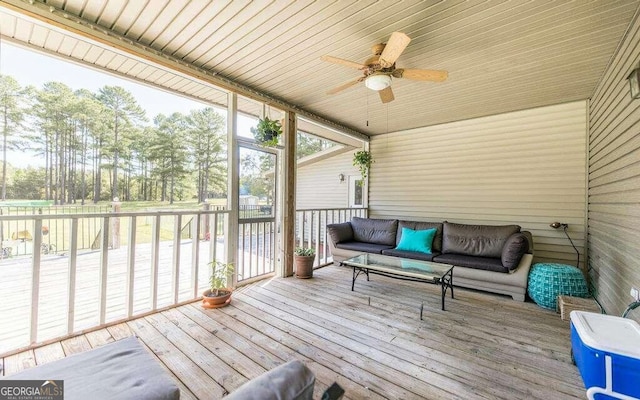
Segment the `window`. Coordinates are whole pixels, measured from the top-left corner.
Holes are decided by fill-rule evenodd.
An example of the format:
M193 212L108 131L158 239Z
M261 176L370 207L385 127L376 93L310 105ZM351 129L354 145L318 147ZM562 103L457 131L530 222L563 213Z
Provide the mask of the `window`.
M349 178L349 207L363 207L365 203L365 196L366 190L364 182L360 175L350 175Z

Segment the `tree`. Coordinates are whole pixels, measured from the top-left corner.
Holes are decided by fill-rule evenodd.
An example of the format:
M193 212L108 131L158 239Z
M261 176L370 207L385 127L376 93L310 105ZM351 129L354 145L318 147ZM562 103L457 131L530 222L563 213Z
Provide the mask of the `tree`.
M206 108L198 110L192 110L186 120L188 125L187 136L197 176L197 197L199 202L203 202L207 197L211 182L218 189L226 183L223 174L226 170L226 136L224 133L225 119L212 108Z
M335 143L331 141L324 139L302 132L297 132L297 142L296 155L297 159L299 159L306 156L311 155L331 147L335 145Z
M168 189L169 204L173 204L176 193L176 187L177 181L185 177L187 173L188 151L185 139L187 130L187 125L185 115L176 112L168 117L162 114L157 115L154 121L156 128L156 136L150 146L151 158L156 161L156 166L153 171L161 178L162 184L162 195L161 200L165 201Z
M35 148L43 153L45 158L45 168L48 172L45 183L45 194L47 199L53 199L56 204L63 204L67 198L66 194L72 182L68 177L70 162L74 149L77 144L75 136L75 121L73 117L76 106L76 98L72 90L67 86L59 82L48 82L43 85L43 89L36 91L34 113L37 130L32 137Z
M109 121L108 125L112 134L111 149L113 155L112 160L112 182L111 195L112 199L118 197L118 171L119 155L123 148L121 141L133 132L138 125L146 120L145 113L131 93L119 86L105 86L99 90L98 99L105 106L108 111Z
M95 94L86 89L81 89L75 92L77 100L74 116L78 123L78 128L80 132L79 142L80 158L79 162L80 166L80 192L79 196L84 206L87 195L87 167L92 156L94 160L93 166L94 188L94 202L99 201L100 186L99 177L95 172L101 168L100 161L102 144L107 126L105 118L106 113L103 104L98 101ZM96 184L98 196L96 198Z
M23 123L25 115L25 110L23 105L26 101L28 90L23 89L15 79L9 76L0 74L0 110L2 121L2 152L3 156L2 175L2 189L1 196L3 201L6 200L7 186L7 149L15 150L19 147L20 141L13 135L23 129Z
M8 196L12 199L28 199L37 200L42 199L44 194L43 189L43 183L45 179L46 171L44 168L30 168L16 170L13 176L11 184L8 187Z

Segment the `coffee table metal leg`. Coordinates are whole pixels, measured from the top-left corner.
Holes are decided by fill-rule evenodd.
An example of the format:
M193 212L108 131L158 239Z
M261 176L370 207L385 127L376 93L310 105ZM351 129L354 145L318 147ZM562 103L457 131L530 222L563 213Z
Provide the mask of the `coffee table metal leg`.
M354 287L355 281L357 277L356 271L356 267L354 265L353 269L352 286L351 291L354 291Z
M453 287L453 269L451 269L448 273L444 275L440 281L441 287L441 297L442 309L444 312L445 308L445 302L446 292L449 288L451 291L451 295L452 299L454 298Z
M449 279L449 283L451 290L451 297L453 300L454 296L453 278L453 268L449 273L450 277Z

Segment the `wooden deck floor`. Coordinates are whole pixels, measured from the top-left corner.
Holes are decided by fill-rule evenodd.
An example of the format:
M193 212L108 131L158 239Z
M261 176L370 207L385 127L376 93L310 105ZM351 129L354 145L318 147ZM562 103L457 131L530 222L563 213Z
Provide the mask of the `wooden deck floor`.
M7 375L135 334L146 344L181 387L183 399L217 399L234 390L248 380L288 360L301 359L316 375L316 399L335 380L344 388L348 399L555 399L584 399L585 391L577 370L570 362L569 326L555 313L538 308L535 304L515 302L505 297L457 289L455 300L447 299L447 312L439 309L440 287L376 276L369 282L361 278L356 283L356 292L350 292L351 271L343 267L330 266L315 271L314 279L306 280L275 278L245 287L235 292L231 306L217 310L203 310L197 302L4 358L3 373ZM425 319L419 320L419 305L424 299Z

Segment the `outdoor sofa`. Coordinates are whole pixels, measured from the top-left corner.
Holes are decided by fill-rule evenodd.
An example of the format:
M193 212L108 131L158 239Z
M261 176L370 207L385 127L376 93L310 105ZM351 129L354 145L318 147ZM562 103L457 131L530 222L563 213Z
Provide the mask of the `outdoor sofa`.
M533 257L533 243L531 233L523 230L517 225L493 226L440 222L411 221L391 219L371 219L354 217L351 221L327 226L329 236L330 248L334 263L338 264L343 260L365 253L371 253L436 262L454 265L453 278L454 285L512 296L513 300L524 301L527 288L527 280ZM436 232L429 252L397 249L402 239L403 228L409 229L408 234L435 228Z

